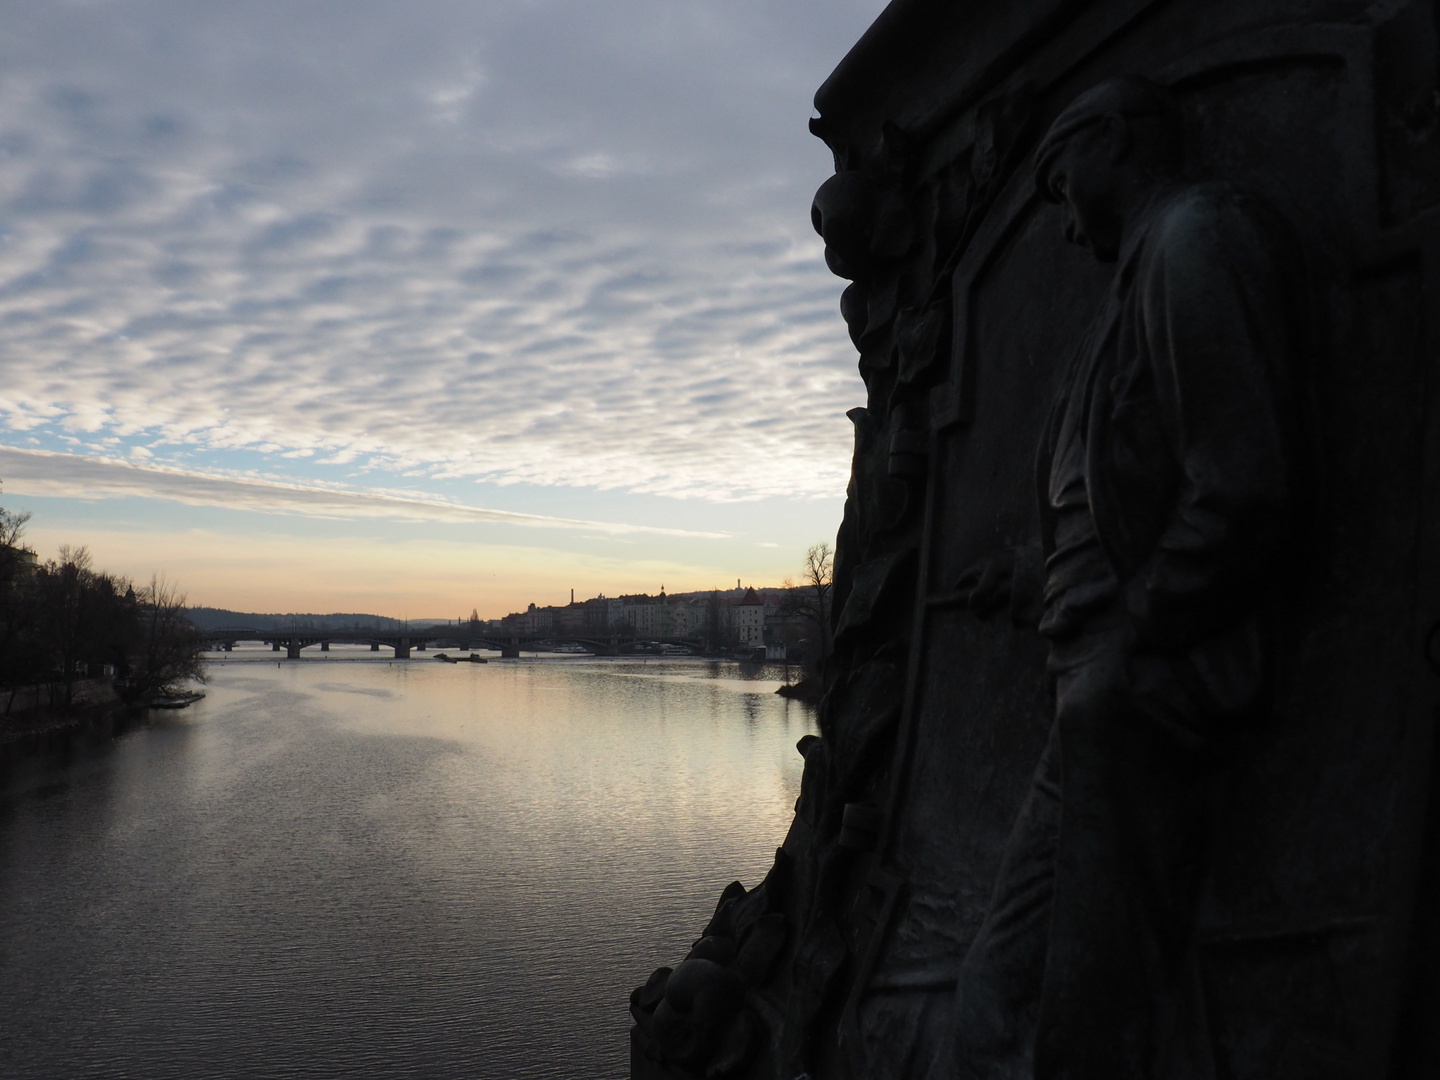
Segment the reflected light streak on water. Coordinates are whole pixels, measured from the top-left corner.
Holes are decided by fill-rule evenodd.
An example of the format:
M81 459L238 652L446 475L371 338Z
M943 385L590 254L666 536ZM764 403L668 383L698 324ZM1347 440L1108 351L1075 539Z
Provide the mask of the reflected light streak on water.
M391 663L338 647L325 658L275 664L257 651L215 663L207 700L123 737L103 752L15 776L0 801L0 1053L5 1077L332 1077L617 1078L627 1075L628 994L654 967L681 959L729 879L757 883L787 829L803 765L794 743L814 728L811 710L775 696L777 668L743 677L737 664L566 660L450 665L424 660Z

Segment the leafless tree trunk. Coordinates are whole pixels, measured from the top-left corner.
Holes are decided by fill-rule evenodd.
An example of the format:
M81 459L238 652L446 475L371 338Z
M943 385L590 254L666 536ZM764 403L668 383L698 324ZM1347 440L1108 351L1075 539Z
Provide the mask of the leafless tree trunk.
M135 701L176 693L189 681L205 682L206 674L202 653L203 645L199 633L186 615L186 597L161 577L152 577L151 582L134 594L138 620L138 630L132 675L126 696Z
M787 598L781 608L781 613L803 616L814 628L817 651L814 661L815 670L820 671L831 650L831 631L830 608L833 585L833 550L829 543L822 542L807 548L799 583L787 578L783 584L787 591Z

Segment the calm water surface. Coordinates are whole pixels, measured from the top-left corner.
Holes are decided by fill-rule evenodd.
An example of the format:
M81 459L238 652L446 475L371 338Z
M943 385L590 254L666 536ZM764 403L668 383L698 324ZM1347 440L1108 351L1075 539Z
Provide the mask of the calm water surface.
M424 659L391 663L337 647L329 658L277 664L258 651L215 663L208 699L75 761L25 771L0 794L0 1075L8 1077L333 1077L618 1078L627 1075L628 992L655 967L681 958L728 880L759 881L788 825L801 774L795 742L814 727L811 711L773 695L781 673L726 664L555 659L453 666Z

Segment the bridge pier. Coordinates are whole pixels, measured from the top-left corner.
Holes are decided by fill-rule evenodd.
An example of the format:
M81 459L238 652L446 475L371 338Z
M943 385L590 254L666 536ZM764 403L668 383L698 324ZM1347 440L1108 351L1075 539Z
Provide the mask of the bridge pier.
M520 658L520 647L518 637L512 637L511 642L507 645L501 645L501 658L516 659Z
M435 634L412 638L407 631L401 636L379 626L355 626L349 631L302 625L268 629L224 627L204 632L199 635L202 646L208 651L232 652L238 642L256 642L268 645L276 655L283 648L288 659L300 659L303 649L317 644L322 652L329 653L333 644L369 644L371 652L379 653L382 645L394 649L397 658L408 659L414 649L425 653L435 643L451 639ZM519 637L514 639L518 649Z

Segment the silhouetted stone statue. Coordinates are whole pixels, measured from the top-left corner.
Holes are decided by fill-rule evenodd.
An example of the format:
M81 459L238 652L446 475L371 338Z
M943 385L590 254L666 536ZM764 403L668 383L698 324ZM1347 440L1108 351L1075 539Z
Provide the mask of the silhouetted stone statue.
M830 269L849 281L839 304L865 386L835 558L833 648L792 824L765 880L750 890L732 882L688 955L633 993L632 1074L638 1080L1089 1080L1431 1080L1440 1075L1440 39L1435 6L1414 0L893 0L817 93L812 128L835 156L811 209Z
M1267 717L1283 556L1293 553L1292 510L1300 485L1294 371L1305 362L1301 264L1274 215L1253 197L1229 185L1183 180L1177 107L1167 91L1141 78L1114 78L1084 94L1057 118L1036 154L1036 186L1063 209L1065 237L1116 268L1113 287L1068 366L1040 446L1037 469L1044 558L1043 612L1038 629L1048 640L1056 720L1008 849L989 914L961 969L955 1021L956 1061L935 1076L1072 1078L1148 1076L1185 1025L1185 976L1211 787L1244 734ZM1007 553L961 575L973 607L984 614L1004 599L1015 573Z

